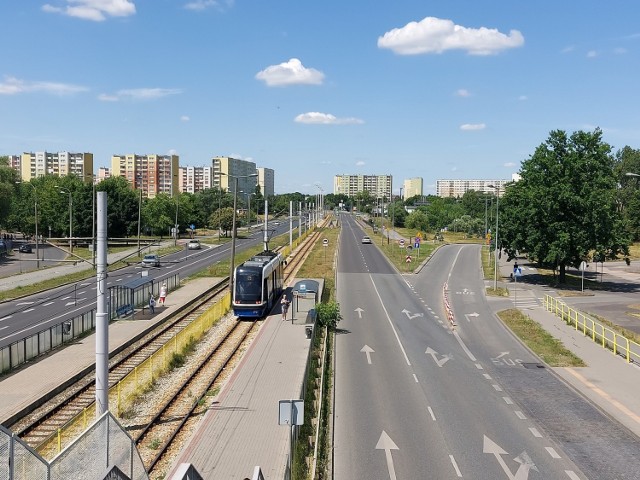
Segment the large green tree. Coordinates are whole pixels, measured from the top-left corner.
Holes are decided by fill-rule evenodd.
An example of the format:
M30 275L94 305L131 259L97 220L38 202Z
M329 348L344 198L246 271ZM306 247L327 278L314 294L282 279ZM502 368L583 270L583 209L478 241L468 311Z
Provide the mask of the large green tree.
M615 170L620 187L619 192L620 203L625 221L625 225L634 240L640 240L640 150L626 146L616 153L615 162Z
M564 283L567 266L578 267L582 261L595 254L600 258L614 258L621 253L627 256L629 240L624 231L622 217L617 204L617 178L614 172L614 159L609 145L602 141L602 131L597 129L592 132L576 131L570 137L562 130L552 131L546 141L538 147L530 158L523 162L519 181L507 186L504 197L500 199L499 234L498 243L512 258L517 251L524 252L532 259L544 265L559 269L559 280Z

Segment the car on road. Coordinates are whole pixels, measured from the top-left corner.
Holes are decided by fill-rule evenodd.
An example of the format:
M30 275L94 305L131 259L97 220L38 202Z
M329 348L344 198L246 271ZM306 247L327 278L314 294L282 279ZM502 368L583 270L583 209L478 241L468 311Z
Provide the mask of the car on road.
M141 262L143 267L160 267L160 262L159 258L157 254L146 254Z
M193 239L189 241L187 245L188 250L197 250L201 249L201 245L198 239Z
M371 238L368 236L363 236L361 242L363 244L371 244L372 242Z
M19 248L19 252L24 253L32 253L32 246L29 244L21 244Z

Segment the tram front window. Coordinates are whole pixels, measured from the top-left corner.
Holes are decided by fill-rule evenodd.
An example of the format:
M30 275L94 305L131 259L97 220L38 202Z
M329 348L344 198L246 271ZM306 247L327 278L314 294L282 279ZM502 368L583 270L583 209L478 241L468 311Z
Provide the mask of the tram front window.
M235 301L245 303L257 303L261 301L261 276L250 272L237 272L236 279L236 290Z

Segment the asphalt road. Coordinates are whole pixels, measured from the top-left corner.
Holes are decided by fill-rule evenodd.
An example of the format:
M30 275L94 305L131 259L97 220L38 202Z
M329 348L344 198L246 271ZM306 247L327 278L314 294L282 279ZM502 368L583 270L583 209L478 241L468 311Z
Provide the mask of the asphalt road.
M71 318L93 310L96 306L96 278L89 278L82 281L0 304L0 348ZM150 279L159 279L178 274L182 279L230 257L231 241L217 246L211 247L204 244L201 250L184 250L161 258L161 266L157 268L147 268ZM111 287L138 278L143 267L138 264L109 273L107 286ZM236 242L236 253L263 243L263 234L262 230L255 230L245 238L238 238ZM275 231L274 235L279 235L289 231L288 219L273 227Z
M361 245L362 231L350 216L343 216L338 273L338 297L343 317L336 343L334 470L336 480L356 478L383 479L450 478L497 479L636 479L640 470L640 441L561 381L553 372L539 367L538 360L497 320L483 292L484 286L480 266L480 247L475 245L454 245L441 248L418 275L400 276L374 245ZM444 285L459 324L451 329L443 307Z
M32 271L37 270L38 266L41 268L58 264L62 260L66 258L66 252L48 244L40 244L38 251L40 261L37 262L35 243L22 240L14 240L12 247L12 255L0 257L0 277L6 277ZM26 243L32 246L32 253L20 253L17 248Z

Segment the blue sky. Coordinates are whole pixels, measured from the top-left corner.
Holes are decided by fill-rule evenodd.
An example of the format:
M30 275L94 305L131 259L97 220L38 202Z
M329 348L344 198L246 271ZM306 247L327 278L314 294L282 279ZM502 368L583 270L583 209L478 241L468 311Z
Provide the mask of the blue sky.
M250 160L276 171L276 193L332 191L335 174L392 174L396 194L405 178L423 177L426 193L435 193L435 180L453 178L508 179L553 130L603 129L605 140L617 150L627 145L640 149L640 4L632 1L399 0L325 0L321 2L279 0L1 0L0 11L3 28L0 40L0 154L19 154L25 151L93 151L95 167L110 166L111 154L177 153L182 165L209 165L212 156L223 155Z

